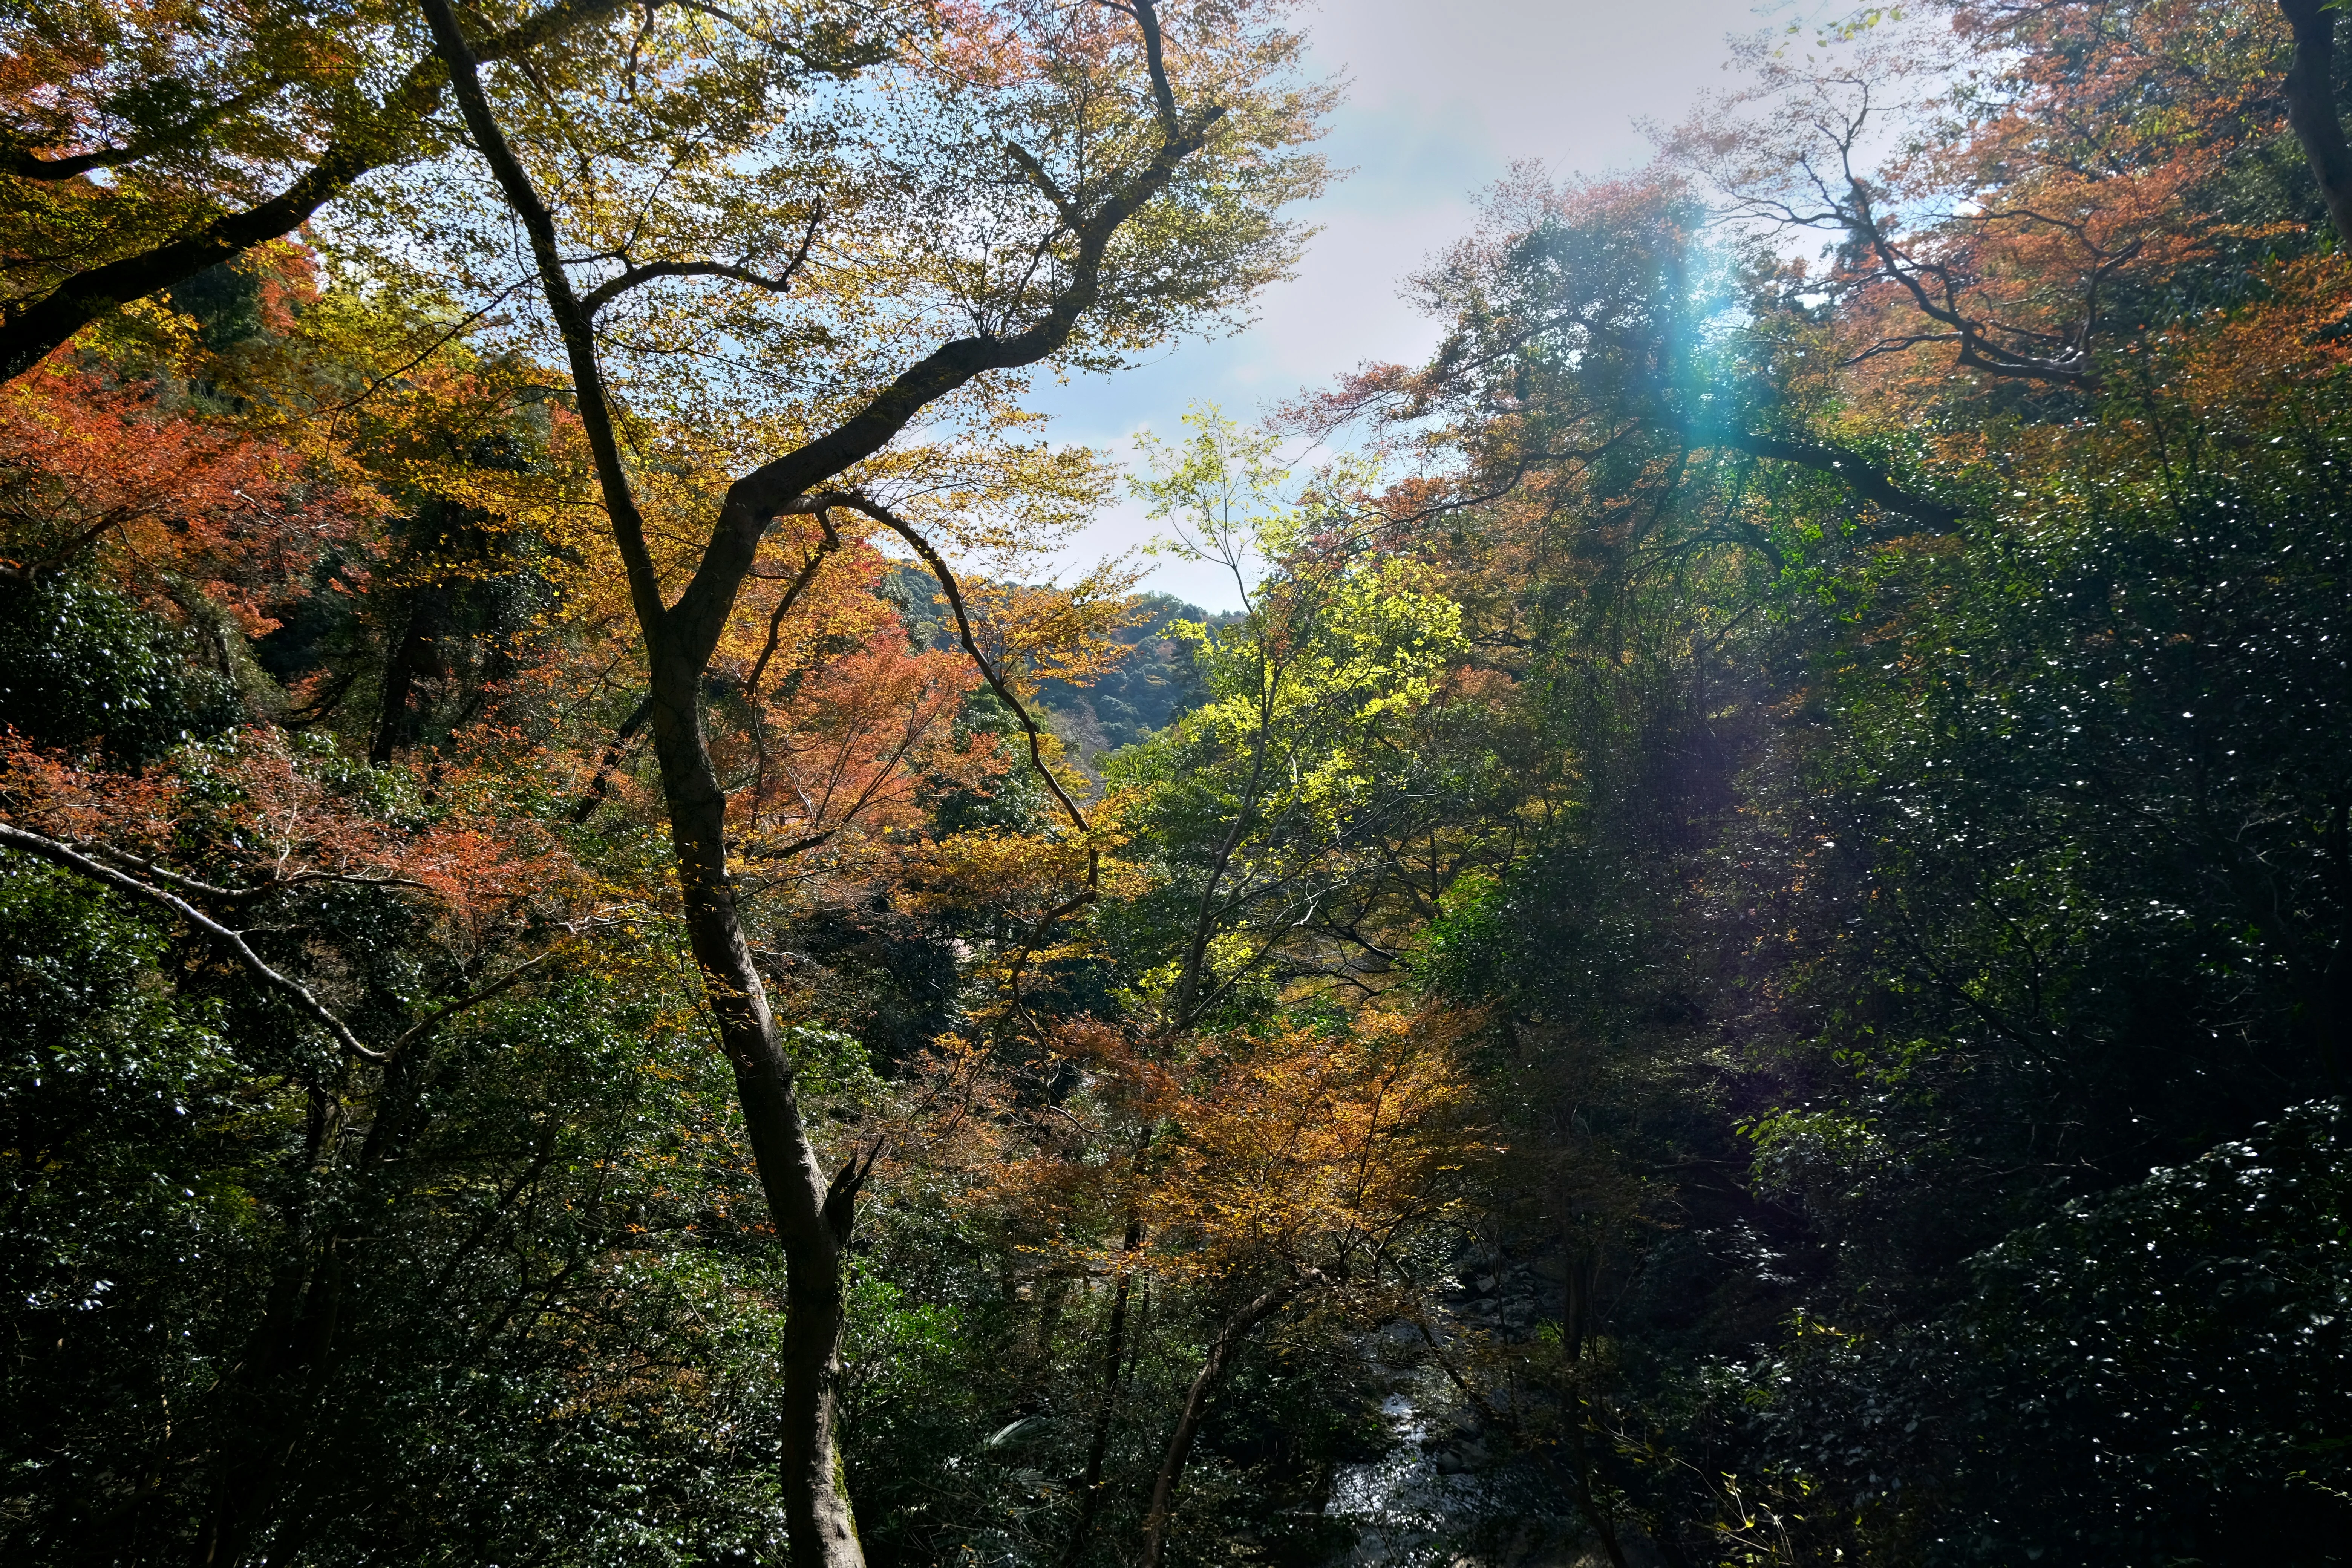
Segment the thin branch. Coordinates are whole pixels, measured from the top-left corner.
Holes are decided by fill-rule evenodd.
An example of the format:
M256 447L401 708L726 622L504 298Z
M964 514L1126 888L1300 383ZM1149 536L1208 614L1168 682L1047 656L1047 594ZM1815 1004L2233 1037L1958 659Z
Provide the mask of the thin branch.
M79 851L102 857L190 893L231 902L249 901L290 888L323 882L378 888L393 887L429 891L426 884L409 879L390 877L365 877L310 869L248 887L225 888L199 881L111 845L80 840L68 846Z
M1082 214L1039 161L1018 142L1007 141L1006 153L1027 174L1054 205L1066 226L1075 230L1082 221Z
M788 859L810 849L821 847L837 835L841 825L796 839L777 848L770 849L744 847L740 852L744 861L765 863Z
M396 368L373 380L358 394L345 402L331 405L320 411L324 414L338 414L354 408L389 383L405 374L504 302L522 284L519 281L502 289L488 301L462 318L435 339L427 347Z
M1026 732L1033 767L1047 785L1076 828L1083 835L1092 831L1084 815L1043 758L1043 730L979 647L971 631L961 591L952 572L926 537L887 508L856 492L830 492L800 504L814 511L828 507L844 507L862 512L898 533L919 553L940 584L955 616L961 644L994 692L1013 712Z
M821 205L812 213L807 230L794 255L780 275L769 277L741 265L710 261L659 261L634 266L580 297L579 309L592 318L606 304L625 291L662 278L688 277L719 277L747 283L774 293L787 293L797 271L806 261L824 215Z
M174 894L105 865L45 836L0 822L0 846L47 859L105 885L164 908L229 949L259 982L286 994L330 1033L345 1050L373 1062L385 1062L391 1056L362 1045L344 1024L304 986L268 965L246 942L243 933L225 926Z
M835 504L861 511L897 533L917 552L938 580L953 613L961 644L996 695L1012 711L1025 731L1033 769L1047 786L1080 835L1091 835L1088 821L1043 757L1043 731L1027 709L980 648L972 633L959 583L940 555L921 533L882 505L855 492L830 492L804 503L814 510ZM1061 920L1095 901L1099 896L1100 852L1089 844L1085 887L1066 901L1045 912L1018 950L1006 979L1013 1008L1025 1014L1021 989L1022 977L1037 949Z
M602 756L588 790L568 815L574 825L584 824L608 794L610 777L626 747L651 717L654 707L654 699L649 693L625 720Z
M1882 273L1906 291L1920 312L1953 330L1959 341L1958 363L1989 374L2074 385L2091 385L2095 380L2086 346L2095 318L2097 282L2138 250L2136 243L2115 258L2103 260L2088 282L2084 324L2057 355L2045 358L2005 349L1986 335L1985 324L1963 312L1959 303L1959 284L1949 267L1938 262L1923 262L1906 253L1889 238L1874 210L1866 184L1849 169L1847 173L1852 205L1845 216L1850 232L1871 247ZM1934 279L1942 300L1931 294L1922 278Z
M745 684L746 700L755 696L768 665L779 647L782 625L800 595L811 584L826 556L837 549L840 542L828 508L819 508L814 510L824 536L787 589L772 616L766 642Z
M404 1047L414 1040L428 1033L448 1019L499 994L523 979L531 969L557 955L561 948L551 948L517 966L500 978L445 1004L401 1035L394 1048Z

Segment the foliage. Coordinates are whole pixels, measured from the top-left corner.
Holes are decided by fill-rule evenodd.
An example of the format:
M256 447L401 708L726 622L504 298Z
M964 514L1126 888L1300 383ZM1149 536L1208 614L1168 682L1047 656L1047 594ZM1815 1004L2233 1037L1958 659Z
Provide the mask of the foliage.
M1519 168L1409 285L1440 330L1426 364L1369 367L1252 426L1203 407L1128 481L1177 555L1231 574L1238 612L1135 595L1132 563L1035 580L1117 479L1022 409L1025 375L1111 366L1239 319L1302 240L1285 205L1324 181L1301 37L1276 5L449 7L56 7L11 22L0 194L12 237L0 358L0 1544L26 1563L1323 1563L1384 1553L1486 1563L1545 1550L1630 1563L2333 1563L2346 1554L2344 1082L2352 1020L2345 258L2284 99L2300 10L2162 3L1883 10L1757 42L1734 90L1664 132L1653 168L1590 183Z

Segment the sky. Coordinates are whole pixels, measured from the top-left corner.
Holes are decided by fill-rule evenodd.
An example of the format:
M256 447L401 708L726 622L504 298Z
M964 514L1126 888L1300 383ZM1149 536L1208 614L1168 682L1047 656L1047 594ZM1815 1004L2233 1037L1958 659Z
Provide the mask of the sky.
M1313 68L1351 83L1321 147L1336 169L1352 171L1299 215L1319 227L1293 279L1261 296L1255 323L1235 337L1186 343L1120 373L1041 383L1028 403L1052 417L1055 438L1107 448L1126 462L1139 427L1173 440L1189 405L1210 401L1243 419L1366 362L1413 362L1434 346L1439 331L1398 295L1404 278L1472 226L1477 195L1521 158L1539 159L1557 175L1630 170L1647 161L1648 144L1636 121L1677 121L1705 92L1730 88L1729 40L1788 20L1789 0L1325 0L1309 19ZM1156 527L1130 502L1108 508L1056 563L1064 574L1150 538ZM1144 583L1213 610L1236 606L1234 585L1214 569L1160 560Z

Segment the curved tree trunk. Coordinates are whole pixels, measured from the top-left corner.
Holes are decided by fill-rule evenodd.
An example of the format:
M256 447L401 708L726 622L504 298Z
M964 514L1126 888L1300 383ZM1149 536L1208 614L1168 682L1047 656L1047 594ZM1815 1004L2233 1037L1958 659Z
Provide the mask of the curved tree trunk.
M471 137L523 228L572 371L572 389L648 656L655 746L669 814L688 934L733 1074L757 1169L787 1266L782 1483L793 1568L864 1568L833 1439L843 1315L842 1268L856 1194L871 1163L854 1159L828 1181L804 1131L793 1081L739 915L725 857L725 796L704 741L699 687L766 532L779 514L808 508L811 493L890 443L926 407L986 373L1036 363L1062 349L1100 298L1100 268L1119 229L1170 183L1179 164L1201 148L1223 110L1214 104L1181 118L1165 73L1154 0L1122 5L1144 34L1161 134L1157 153L1083 213L1065 207L1073 250L1068 280L1030 326L1003 337L990 332L947 342L903 371L838 426L741 477L730 489L689 583L674 602L666 601L614 429L614 408L596 353L593 312L621 284L580 295L566 270L554 217L494 117L479 79L480 51L469 43L449 0L419 0ZM937 567L928 543L863 497L836 497L898 530Z
M1297 1296L1301 1286L1291 1282L1266 1291L1246 1304L1221 1328L1189 1390L1173 1436L1155 1481L1146 1522L1139 1568L1160 1568L1171 1520L1173 1496L1212 1395L1222 1382L1252 1331Z
M652 721L671 825L688 935L733 1073L756 1166L787 1265L782 1479L794 1568L856 1568L864 1563L848 1500L840 1486L833 1436L833 1415L841 1373L839 1343L844 1320L842 1273L859 1173L854 1164L830 1184L806 1135L798 1107L793 1068L784 1053L738 913L725 860L723 793L704 742L696 695L699 667L657 652Z

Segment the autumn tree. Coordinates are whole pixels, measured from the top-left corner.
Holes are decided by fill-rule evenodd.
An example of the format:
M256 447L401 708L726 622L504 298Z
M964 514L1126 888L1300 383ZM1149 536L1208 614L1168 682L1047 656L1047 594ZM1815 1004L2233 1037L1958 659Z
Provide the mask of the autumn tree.
M479 26L436 0L425 7L468 134L522 230L565 362L650 666L653 730L685 907L791 1275L784 1466L795 1562L856 1563L860 1554L833 1457L831 1420L842 1312L841 1262L865 1163L822 1169L804 1132L793 1079L737 912L723 785L705 740L701 684L776 518L846 510L901 534L959 591L933 547L868 484L894 472L891 444L923 419L986 410L1003 394L990 378L1052 360L1102 363L1195 320L1234 310L1284 262L1290 237L1272 210L1316 177L1294 153L1318 100L1281 86L1298 45L1270 13L1223 8L1161 16L1156 6L950 14L903 38L871 79L824 98L834 131L805 139L792 99L739 97L732 74L766 71L774 48L759 27L707 18L659 21L646 45L667 63L612 98L598 76L544 85L498 70L473 41ZM730 328L745 341L745 368L779 393L730 415L740 478L703 488L699 544L681 552L650 534L644 494L649 465L626 445L660 381L606 369L644 348ZM698 326L694 279L713 279L736 318ZM969 333L925 347L940 310L970 322ZM586 129L584 178L555 180ZM841 346L821 368L806 356L817 335ZM642 163L648 137L672 149L667 167ZM754 182L731 174L747 158L765 165ZM877 277L860 258L890 258Z
M1040 1549L1073 1565L1122 1551L1156 1563L1189 1531L1207 1536L1207 1518L1183 1505L1181 1492L1219 1399L1264 1341L1289 1353L1355 1355L1355 1337L1423 1315L1463 1167L1486 1158L1460 1047L1473 1021L1447 1011L1368 1008L1351 1017L1307 1009L1255 1028L1197 1032L1180 1038L1096 1019L1070 1020L1052 1040L1071 1086L1045 1104L1003 1102L992 1109L987 1140L932 1166L958 1173L971 1212L990 1216L1026 1257L1024 1289L1057 1302L1040 1331L1070 1340L1067 1413L1034 1417L1019 1435L1034 1453L1051 1444L1070 1473ZM935 1061L922 1093L937 1108L971 1060Z
M1465 639L1540 700L1571 776L1568 805L1493 883L1466 887L1425 935L1423 973L1445 994L1496 1009L1496 1081L1524 1165L1486 1200L1503 1243L1559 1282L1538 1347L1493 1346L1490 1411L1465 1347L1462 1420L1551 1474L1603 1552L1634 1559L1636 1534L1696 1560L1932 1562L2165 1552L2249 1562L2333 1535L2339 1505L2318 1487L2288 1497L2255 1454L2307 1428L2312 1409L2248 1371L2270 1331L2252 1293L2137 1340L2186 1380L2179 1399L2135 1404L2126 1439L2096 1398L2043 1397L2026 1363L2063 1338L2101 1357L2100 1281L2210 1263L2201 1194L2219 1165L2326 1140L2340 1078L2339 743L2341 509L2321 499L2340 460L2342 268L2276 96L2282 34L2271 7L2049 6L1961 13L1959 38L2003 47L1947 65L1882 13L1756 58L1759 91L1667 139L1674 163L1633 180L1502 185L1488 225L1423 276L1447 337L1428 364L1362 374L1305 416L1376 415L1397 452L1428 451L1436 480L1400 496L1464 612ZM2268 1412L2179 1509L2071 1454L2130 1450L2130 1474L2175 1473L2212 1400ZM2325 1248L2291 1239L2284 1185L2262 1251L2283 1297L2334 1277ZM1691 1358L1739 1342L1777 1344L1718 1383ZM1817 224L1827 267L1785 248ZM2058 1262L2060 1232L2099 1255Z

